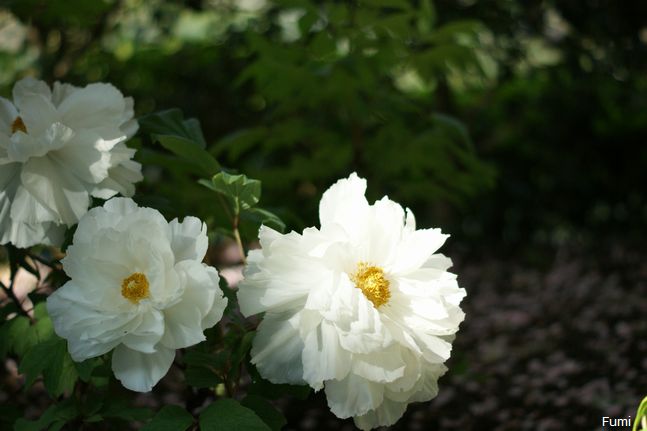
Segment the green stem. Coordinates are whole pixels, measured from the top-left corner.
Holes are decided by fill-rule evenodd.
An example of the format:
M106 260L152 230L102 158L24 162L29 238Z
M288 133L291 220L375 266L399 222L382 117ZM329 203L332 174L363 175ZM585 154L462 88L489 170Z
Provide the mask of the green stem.
M246 264L246 257L244 248L238 228L238 225L239 219L237 215L234 220L233 229L234 238L235 238L237 246L239 250L240 257L243 264Z

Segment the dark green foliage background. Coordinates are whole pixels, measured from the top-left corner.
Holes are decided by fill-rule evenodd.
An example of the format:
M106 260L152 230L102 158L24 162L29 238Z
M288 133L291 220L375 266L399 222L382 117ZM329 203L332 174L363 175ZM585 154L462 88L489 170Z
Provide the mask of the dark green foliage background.
M508 247L532 242L550 244L574 237L583 240L605 233L638 233L646 221L645 179L647 110L645 64L646 36L640 16L645 16L645 6L606 1L582 5L578 2L442 1L282 1L255 11L243 10L232 1L61 1L23 0L4 5L29 31L14 49L0 54L2 92L7 94L16 78L26 74L81 84L98 80L109 81L136 99L138 115L175 106L201 121L209 150L222 164L263 181L264 203L279 209L291 228L314 224L319 194L333 181L355 170L369 179L372 198L387 194L413 208L424 225L439 225L474 243L495 239ZM156 195L175 214L195 213L206 217L211 212L205 191L190 187L185 169L149 146L138 155L143 162L163 166L163 171L150 168L141 195ZM293 24L286 30L284 17L292 14Z

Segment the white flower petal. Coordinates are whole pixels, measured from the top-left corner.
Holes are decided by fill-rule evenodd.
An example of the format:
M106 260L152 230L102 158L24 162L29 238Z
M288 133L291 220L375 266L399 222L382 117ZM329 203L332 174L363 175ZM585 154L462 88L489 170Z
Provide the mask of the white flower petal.
M40 158L50 152L58 150L69 144L74 136L74 132L70 129L60 123L54 123L49 126L42 134L36 135L29 134L19 131L12 135L9 145L6 149L8 159L14 162L24 163L33 158Z
M36 95L42 97L47 100L51 100L52 94L50 89L44 81L37 80L32 77L27 77L20 80L14 85L12 95L15 106L22 112L22 107L25 102L25 98Z
M194 260L201 261L204 257L207 251L208 245L208 240L206 232L206 225L195 217L185 217L181 223L177 218L173 220L169 223L168 236L177 262L185 260Z
M109 351L119 343L124 334L133 329L139 322L135 315L124 313L106 313L102 310L98 310L91 307L93 297L87 298L85 289L74 282L70 281L47 298L47 308L57 334L68 340L68 348L72 357L76 362L101 355Z
M404 235L398 246L396 253L397 260L390 269L393 273L400 274L420 268L424 263L428 261L431 257L444 243L449 236L441 233L440 229L426 229L415 231Z
M274 383L304 384L301 353L304 347L304 343L299 336L299 315L286 316L282 315L267 314L257 329L251 352L251 361L265 378Z
M14 121L18 116L18 112L12 103L8 100L4 98L0 97L0 134L4 135L9 136L13 133L11 127Z
M365 220L369 211L369 205L364 195L366 190L366 180L359 178L354 172L349 178L340 180L332 186L324 193L319 206L319 214L321 225L324 226L331 224L336 223L343 227L349 235L359 238L366 227Z
M199 343L205 339L201 330L205 329L204 322L206 318L208 323L219 321L221 317L227 302L218 286L218 278L216 270L196 261L185 260L175 267L183 276L186 283L186 287L180 302L164 310L166 329L161 343L170 348L184 348Z
M108 173L111 166L110 154L99 149L97 145L92 145L92 143L98 143L101 138L92 131L83 130L74 134L66 145L52 153L51 157L56 159L60 165L69 167L76 177L88 183L93 184L99 183L108 177Z
M116 376L127 389L140 392L148 392L164 377L172 365L175 355L175 350L166 348L160 346L155 353L144 353L130 349L120 344L114 351L112 358L112 368Z
M207 313L203 315L201 326L203 330L213 327L216 323L220 321L227 305L228 305L228 300L224 295L219 286L220 278L216 269L208 266L204 265L211 280L211 286L215 286L215 298L210 308Z
M26 127L28 133L36 138L47 130L53 124L59 122L59 114L49 99L42 95L38 94L25 94L19 101L15 101L19 111L19 115Z
M123 344L131 349L144 353L152 353L156 351L156 348L164 333L165 327L164 315L159 311L152 308L141 313L141 322L135 327L123 336L121 340Z
M357 354L353 355L352 368L353 373L366 379L374 382L385 383L392 382L404 375L405 368L399 346L391 345L390 348L383 350L377 354Z
M120 126L123 121L123 113L126 107L124 98L120 91L110 84L100 83L94 83L70 93L66 98L62 100L58 108L63 123L74 129L89 129L104 128L112 126Z
M374 383L351 373L341 381L335 380L330 380L325 382L325 391L329 407L334 414L340 418L344 419L352 416L360 416L378 407L383 402L384 386L378 383Z
M407 402L401 402L395 401L385 398L383 402L374 410L372 410L363 415L354 418L354 422L357 427L362 430L369 430L376 427L393 425L400 419L406 410L407 406Z
M324 381L332 379L342 380L350 371L351 363L351 356L349 352L341 348L339 341L339 336L335 328L329 323L324 320L315 330L310 332L304 340L304 346L302 355L303 365L303 378L312 387L316 390L322 389Z
M59 165L46 158L30 159L22 168L21 179L24 186L36 199L41 205L59 214L61 222L69 226L75 224L82 215L87 211L90 201L87 191L83 183L66 171L61 169Z

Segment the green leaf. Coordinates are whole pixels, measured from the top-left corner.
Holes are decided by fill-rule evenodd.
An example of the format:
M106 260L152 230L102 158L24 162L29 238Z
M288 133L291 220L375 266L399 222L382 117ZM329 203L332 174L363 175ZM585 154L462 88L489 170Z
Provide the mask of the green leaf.
M235 367L244 359L248 352L251 348L252 342L256 333L255 331L249 331L244 334L236 344L238 346L231 356L231 367Z
M258 207L254 207L247 210L243 212L242 217L250 220L257 223L272 227L281 232L284 232L286 226L284 222L275 214L267 210Z
M74 363L68 353L66 341L54 335L42 343L37 344L27 351L20 364L19 371L24 374L26 379L25 383L26 387L31 386L38 376L42 373L45 386L49 394L53 397L57 397L64 393L72 390L78 377Z
M151 137L165 148L195 165L199 169L199 173L205 175L209 175L220 170L220 165L212 155L205 150L196 145L194 141L181 137L168 135L152 134Z
M23 316L17 316L7 323L7 338L5 347L3 347L4 352L12 351L21 356L22 356L29 346L29 339L30 323L28 318Z
M212 370L206 367L196 366L188 366L184 374L186 382L189 385L198 388L214 388L217 384L222 382L222 379Z
M104 407L99 413L104 417L121 419L127 421L144 421L153 416L153 412L147 408L139 407L130 407L128 403L124 400L118 399L109 399Z
M73 398L68 398L57 404L51 405L41 416L38 420L32 421L21 418L16 421L14 425L14 431L38 431L46 429L59 429L66 423L78 416L78 411Z
M142 132L150 134L152 139L160 143L163 147L197 167L200 174L205 175L210 175L220 170L220 165L212 155L205 150L206 144L198 119L190 119L184 120L182 112L177 108L148 115L140 119L139 122Z
M94 369L101 364L101 358L91 358L81 362L74 362L75 368L79 376L84 382L88 382L92 375Z
M199 388L212 388L222 381L217 371L224 366L228 358L228 352L224 351L215 353L198 350L199 347L195 347L186 352L183 359L187 366L185 373L186 382L190 385Z
M170 405L162 408L153 418L148 424L141 428L141 431L185 431L193 422L193 416L183 408L174 405Z
M245 397L241 402L242 405L251 409L274 431L280 431L287 422L285 418L273 405L263 398L252 394Z
M144 133L159 135L166 135L182 137L195 142L199 146L204 149L206 145L201 129L200 122L196 119L192 118L184 120L182 110L175 108L150 114L143 117L138 120L141 129Z
M252 383L249 387L248 394L258 395L267 399L276 399L285 395L291 396L304 401L309 395L311 391L310 386L302 386L283 384L274 384L262 378L256 368L252 364L248 364L247 369L252 379Z
M254 411L244 406L232 399L220 399L211 404L201 413L199 421L201 431L225 431L234 430L257 431L270 431L271 429Z
M201 184L215 191L223 194L231 201L235 214L239 214L241 209L249 209L259 202L261 194L261 182L257 180L247 178L244 174L237 175L224 172L220 172L214 176L210 182L203 180L200 181Z

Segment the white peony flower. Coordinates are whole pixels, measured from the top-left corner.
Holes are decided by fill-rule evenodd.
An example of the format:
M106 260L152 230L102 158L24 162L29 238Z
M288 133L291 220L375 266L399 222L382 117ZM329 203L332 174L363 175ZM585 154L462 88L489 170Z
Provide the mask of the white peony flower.
M188 347L205 339L203 331L215 325L221 318L227 301L219 287L218 271L200 262L206 254L208 243L205 225L195 217L186 217L181 223L176 219L168 223L158 211L148 208L140 208L129 198L113 198L100 207L91 209L80 221L67 255L62 261L63 268L71 279L47 299L47 307L57 334L68 340L68 348L73 359L79 361L105 354L114 349L112 356L112 367L116 376L126 388L136 391L149 391L167 372L175 358L175 349Z
M0 97L0 244L10 243L22 248L41 243L60 246L65 227L75 224L89 208L91 196L107 199L119 193L130 197L134 192L133 183L142 180L141 165L133 161L134 150L128 149L123 142L137 132L138 124L133 120L133 98L126 98L111 84L97 83L81 88L56 82L51 90L44 82L27 77L14 85L12 102Z
M408 403L431 400L438 392L437 379L447 371L443 363L450 357L451 343L465 314L458 307L466 292L457 283L455 275L447 271L452 261L441 254L434 254L447 238L439 229L416 230L413 214L386 197L370 206L365 198L366 181L353 174L347 179L340 180L323 194L319 209L321 229L308 228L301 234L294 232L283 235L267 227L262 226L259 234L262 250L250 251L244 280L240 284L238 295L241 310L246 316L266 312L253 342L252 359L262 376L275 383L308 384L316 390L324 388L331 411L340 418L353 417L358 428L365 429L393 424L403 415Z

